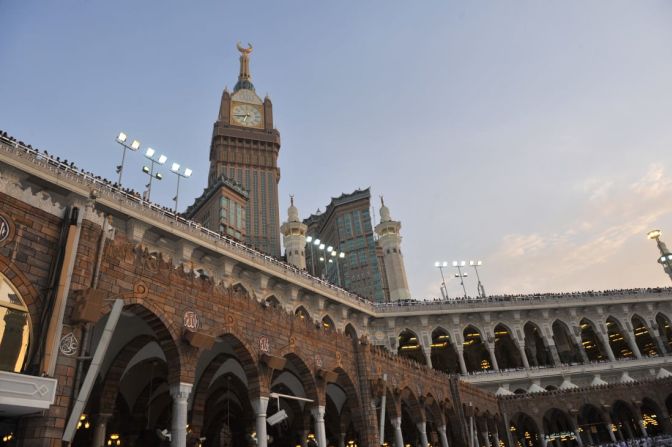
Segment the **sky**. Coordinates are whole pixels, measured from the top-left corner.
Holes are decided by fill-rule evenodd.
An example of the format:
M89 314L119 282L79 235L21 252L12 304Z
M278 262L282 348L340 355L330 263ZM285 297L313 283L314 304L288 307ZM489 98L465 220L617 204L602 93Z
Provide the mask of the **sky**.
M659 227L672 244L672 1L421 1L200 1L0 0L0 130L112 180L122 152L114 140L120 130L195 172L179 189L183 206L199 196L207 182L209 144L223 88L235 85L239 64L235 42L252 43L251 72L257 93L273 100L275 125L283 139L279 158L281 220L285 220L290 193L304 218L342 193L371 186L373 197L384 196L393 218L402 222L403 249L411 293L417 299L439 296L440 275L434 261L482 259L481 278L487 294L591 290L670 285L646 231ZM143 190L142 153L130 153L125 162L124 185ZM171 207L177 179L165 170L163 180L153 186L152 199ZM462 295L459 279L448 280L449 296ZM470 295L477 294L472 271L465 284Z

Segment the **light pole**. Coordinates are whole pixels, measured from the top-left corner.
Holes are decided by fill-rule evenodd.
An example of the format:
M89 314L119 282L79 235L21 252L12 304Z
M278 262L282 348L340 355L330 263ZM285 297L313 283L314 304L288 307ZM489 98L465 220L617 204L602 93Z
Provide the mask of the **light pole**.
M333 258L335 261L337 271L337 275L338 285L342 287L339 263L339 259L343 259L345 257L345 253L343 252L339 252L335 250L332 250L331 253L332 259L329 259L331 263Z
M123 147L121 164L116 167L116 171L119 175L117 184L121 187L121 182L123 171L124 164L125 160L126 150L129 149L133 151L137 151L140 147L140 142L137 140L133 140L130 145L130 146L126 144L127 136L124 132L120 132L115 141Z
M175 201L175 214L177 214L178 206L179 193L180 179L183 178L189 178L192 174L192 170L188 168L185 168L183 173L179 173L180 165L177 163L172 163L171 172L177 175L177 187L176 194L173 200Z
M158 180L163 179L162 174L158 173L158 171L155 175L154 170L155 164L163 165L166 162L167 158L165 155L159 155L159 159L154 159L153 156L155 155L156 151L150 147L146 151L145 156L151 163L151 167L143 166L142 171L149 176L149 183L145 186L148 188L146 192L146 196L145 200L150 201L152 181L154 177Z
M666 244L660 240L660 236L662 235L662 231L657 229L651 231L647 233L647 237L652 240L656 241L660 254L658 261L663 267L666 274L672 279L672 255L666 246Z
M447 261L439 262L438 261L434 263L435 267L439 268L442 277L441 292L443 299L447 300L448 298L447 288L443 271L443 268L448 266L449 265Z
M314 277L315 275L315 267L314 256L313 245L318 245L319 247L320 241L318 238L314 238L311 236L307 236L306 239L306 243L310 246L311 260L311 273Z
M478 266L479 268L482 264L482 260L475 261L470 260L469 262L470 266L473 266L476 273L478 284L477 286L479 297L485 298L486 296L484 288L481 282L480 277L478 271Z
M460 278L461 285L463 289L464 294L464 298L466 299L468 298L465 285L464 284L463 278L467 276L467 273L463 274L461 268L462 267L466 266L466 261L453 261L453 267L457 267L459 274L455 274L457 275L455 276Z

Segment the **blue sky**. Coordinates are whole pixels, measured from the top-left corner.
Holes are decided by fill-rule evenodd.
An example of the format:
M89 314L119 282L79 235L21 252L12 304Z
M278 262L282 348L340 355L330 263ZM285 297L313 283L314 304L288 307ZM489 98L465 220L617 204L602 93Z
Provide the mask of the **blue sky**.
M460 2L444 1L239 2L127 1L0 1L0 99L0 129L112 180L121 154L113 139L120 129L195 171L193 177L180 185L182 204L199 195L207 180L209 142L223 87L235 85L238 68L237 40L254 44L250 68L258 94L272 97L276 125L282 136L280 198L283 219L291 193L304 216L326 205L331 197L370 185L375 196L383 194L394 218L402 221L403 246L412 293L419 298L438 295L440 279L434 260L483 259L482 279L488 293L576 290L664 285L670 283L656 263L656 247L644 237L649 228L660 227L672 242L672 88L672 3L665 1ZM167 174L153 189L152 198L170 207L175 185L175 177ZM142 190L141 154L130 154L124 176L130 186ZM449 294L460 294L458 281L450 280ZM471 276L467 281L468 291L476 293Z

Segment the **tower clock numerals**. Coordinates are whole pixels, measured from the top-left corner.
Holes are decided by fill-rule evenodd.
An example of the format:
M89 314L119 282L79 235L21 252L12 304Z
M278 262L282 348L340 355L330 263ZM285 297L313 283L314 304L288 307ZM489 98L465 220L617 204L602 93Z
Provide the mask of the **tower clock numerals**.
M261 127L262 123L262 114L258 107L248 104L235 104L232 108L232 119L235 124L247 127Z

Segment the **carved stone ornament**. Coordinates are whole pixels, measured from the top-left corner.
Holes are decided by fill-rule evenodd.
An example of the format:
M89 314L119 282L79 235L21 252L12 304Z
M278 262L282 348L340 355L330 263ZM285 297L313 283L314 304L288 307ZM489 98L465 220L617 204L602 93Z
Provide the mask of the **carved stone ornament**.
M261 336L258 341L259 347L260 352L269 353L270 351L270 342L268 337L266 336Z
M183 321L183 326L188 329L193 331L197 330L200 326L200 321L199 317L197 313L191 310L187 310L184 314Z
M79 342L72 331L62 337L60 341L60 349L61 353L67 356L72 356L77 354L79 346Z
M318 354L316 354L315 357L315 364L317 368L322 368L323 364L323 361L320 355Z
M10 218L4 214L0 213L0 246L5 244L5 243L9 242L14 238L15 228L14 224Z

